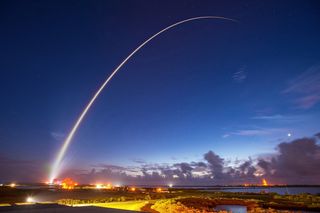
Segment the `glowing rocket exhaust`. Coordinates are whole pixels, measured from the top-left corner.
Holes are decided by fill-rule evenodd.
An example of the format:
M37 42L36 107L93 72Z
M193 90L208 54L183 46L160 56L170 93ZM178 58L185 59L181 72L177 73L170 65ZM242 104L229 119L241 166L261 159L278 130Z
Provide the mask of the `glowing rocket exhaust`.
M115 68L111 74L104 82L97 91L86 106L75 123L64 142L51 168L50 176L49 179L52 184L53 181L57 176L59 172L61 162L73 137L82 121L85 116L99 95L105 87L113 77L124 64L138 51L145 45L150 41L156 37L164 32L181 24L192 21L202 19L217 19L226 20L230 21L237 22L236 20L228 18L216 16L203 16L199 17L196 17L183 20L175 23L163 29L152 36L145 41L132 52Z

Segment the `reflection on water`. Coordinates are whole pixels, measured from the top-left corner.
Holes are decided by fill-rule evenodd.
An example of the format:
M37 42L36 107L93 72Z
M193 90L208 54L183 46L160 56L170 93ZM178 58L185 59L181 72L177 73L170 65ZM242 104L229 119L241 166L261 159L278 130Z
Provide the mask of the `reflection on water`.
M246 206L238 205L217 205L215 209L216 210L221 210L228 211L234 213L245 213L247 212L247 208Z

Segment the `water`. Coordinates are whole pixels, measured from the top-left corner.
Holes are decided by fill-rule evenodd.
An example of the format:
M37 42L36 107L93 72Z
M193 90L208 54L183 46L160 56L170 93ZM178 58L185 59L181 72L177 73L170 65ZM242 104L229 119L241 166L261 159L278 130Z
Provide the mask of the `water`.
M234 213L247 213L247 208L246 206L238 205L217 205L214 209L214 210L225 211L231 212ZM289 212L296 213L315 213L317 212L307 211L292 211L292 210Z
M298 194L306 193L313 194L320 194L320 187L316 186L318 187L216 187L206 188L205 191L213 191L232 192L238 192L257 193L263 192L270 193L277 193L282 195L287 194L293 194L291 195Z
M245 213L247 212L247 208L246 206L238 205L218 205L213 209L218 210L222 211L220 210L228 211L234 213Z

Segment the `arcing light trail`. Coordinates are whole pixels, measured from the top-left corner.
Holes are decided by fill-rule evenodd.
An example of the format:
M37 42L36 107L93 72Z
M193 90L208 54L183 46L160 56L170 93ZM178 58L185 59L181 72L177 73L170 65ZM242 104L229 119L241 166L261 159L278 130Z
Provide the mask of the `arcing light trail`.
M199 17L196 17L183 20L175 23L163 29L152 36L145 41L132 52L115 68L111 74L104 82L97 91L86 106L77 120L74 125L63 144L52 166L49 179L51 183L52 183L55 178L57 177L59 170L60 165L63 158L72 139L83 119L97 98L102 91L109 82L122 66L138 51L150 41L156 37L164 32L181 24L192 21L202 19L219 19L231 21L236 22L236 20L228 18L216 16L203 16Z

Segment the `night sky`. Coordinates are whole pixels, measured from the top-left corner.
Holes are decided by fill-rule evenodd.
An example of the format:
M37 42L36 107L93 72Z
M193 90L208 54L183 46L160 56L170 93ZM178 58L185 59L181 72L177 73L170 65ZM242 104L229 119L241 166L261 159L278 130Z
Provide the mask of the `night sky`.
M0 1L0 98L0 181L46 181L52 162L73 124L91 97L116 66L135 48L150 36L173 23L187 18L208 15L237 19L237 23L224 20L196 20L170 30L153 40L140 51L122 68L95 102L74 138L64 160L64 173L84 182L119 179L123 182L135 182L137 176L145 182L158 183L176 179L176 183L196 183L201 176L205 183L218 183L219 178L235 182L224 177L233 169L243 173L244 181L256 181L256 177L267 176L275 182L290 182L285 176L296 176L290 181L296 184L300 174L307 174L311 177L301 183L318 183L320 176L320 147L319 143L320 117L320 5L317 1L115 1ZM304 154L300 163L290 155ZM289 169L283 176L272 171ZM309 162L307 168L302 162ZM249 168L255 170L250 175Z

